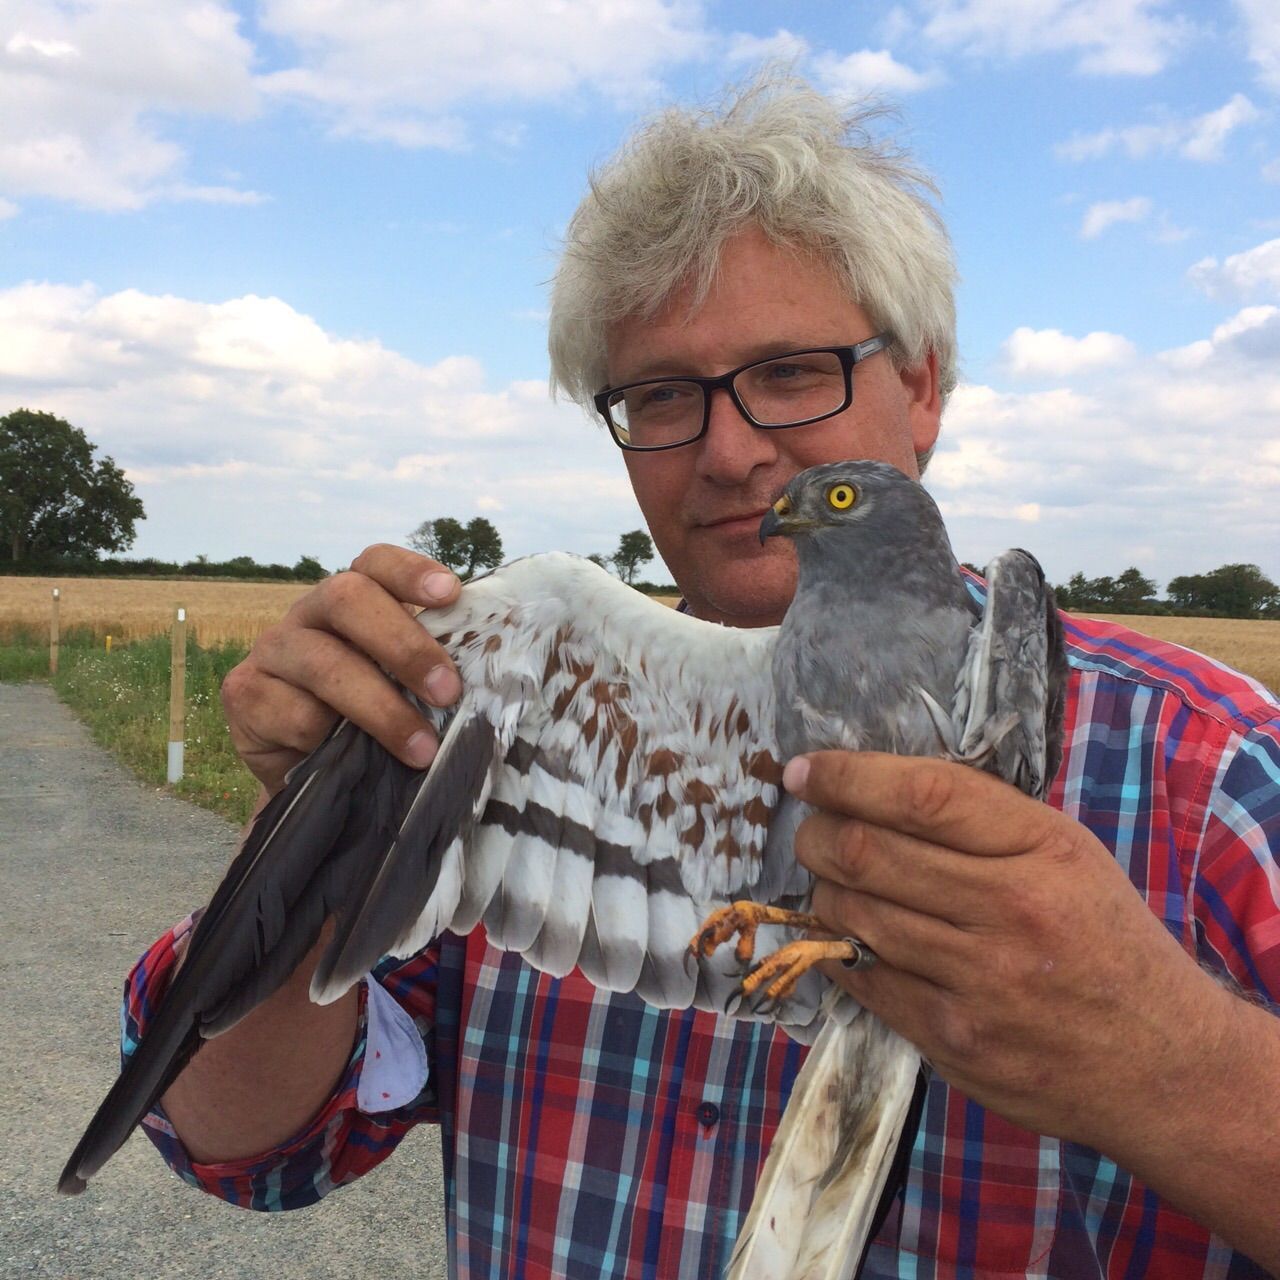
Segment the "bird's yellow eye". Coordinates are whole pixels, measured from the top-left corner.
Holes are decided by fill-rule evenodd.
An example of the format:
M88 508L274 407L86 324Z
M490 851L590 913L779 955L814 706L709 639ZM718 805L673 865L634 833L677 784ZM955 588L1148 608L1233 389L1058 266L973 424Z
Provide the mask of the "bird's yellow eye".
M843 483L832 486L827 492L826 499L832 508L843 511L848 509L854 505L856 498L856 493L852 486Z

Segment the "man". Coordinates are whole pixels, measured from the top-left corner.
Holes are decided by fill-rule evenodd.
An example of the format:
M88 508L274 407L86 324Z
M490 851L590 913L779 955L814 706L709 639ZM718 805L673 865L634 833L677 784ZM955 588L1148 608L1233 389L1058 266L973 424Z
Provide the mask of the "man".
M904 1197L869 1255L866 1275L1245 1276L1280 1267L1280 1018L1280 719L1265 690L1196 656L1099 624L1072 621L1067 757L1049 807L963 766L866 754L822 752L788 768L788 784L818 809L797 837L797 855L819 877L813 907L837 934L867 939L881 962L836 980L920 1047L935 1069ZM803 1052L776 1031L698 1013L663 1013L591 990L577 974L557 983L488 947L481 932L442 941L323 1009L305 999L316 952L273 1000L200 1052L165 1096L151 1135L184 1176L236 1202L274 1209L307 1203L378 1162L413 1123L434 1119L444 1127L452 1267L459 1276L716 1276L723 1267ZM741 627L777 623L795 587L790 547L756 539L759 516L799 469L841 457L879 457L916 476L934 446L955 366L951 252L914 175L802 84L758 84L721 115L668 112L601 173L572 223L552 305L553 378L577 398L658 378L716 375L811 348L848 347L885 333L891 344L852 368L853 403L824 420L783 430L752 427L727 389L706 399L701 434L658 452L624 452L628 473L657 545L695 615ZM401 607L449 602L459 585L434 562L383 545L307 595L228 679L224 694L235 744L269 793L341 712L409 762L427 764L435 743L379 669L442 706L459 693L449 660ZM130 1032L165 985L182 948L181 928L159 942L130 977ZM766 365L767 377L791 377L799 359Z

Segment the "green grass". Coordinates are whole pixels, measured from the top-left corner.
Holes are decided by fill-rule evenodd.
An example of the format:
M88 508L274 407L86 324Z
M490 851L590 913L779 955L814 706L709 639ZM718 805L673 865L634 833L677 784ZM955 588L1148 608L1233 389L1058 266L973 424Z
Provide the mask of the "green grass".
M47 678L49 673L49 644L47 628L8 627L0 636L0 681L15 681ZM101 641L90 627L81 627L64 632L60 637L59 666L74 659L74 655L100 647Z
M84 721L96 741L112 752L144 781L159 787L165 785L169 713L170 639L164 635L117 646L108 654L99 640L86 630L85 636L62 637L58 673L51 681L59 697ZM224 719L218 691L227 672L244 658L246 650L233 646L204 650L188 637L184 777L172 789L174 793L241 824L247 820L258 793L258 784L236 755ZM48 637L17 635L0 647L0 680L48 678Z

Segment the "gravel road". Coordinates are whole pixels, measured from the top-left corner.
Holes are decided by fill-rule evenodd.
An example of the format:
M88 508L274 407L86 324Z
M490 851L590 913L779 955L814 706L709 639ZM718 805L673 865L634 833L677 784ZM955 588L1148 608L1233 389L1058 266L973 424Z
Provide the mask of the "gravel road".
M59 1170L116 1071L121 980L132 962L162 930L207 897L233 852L236 830L215 816L140 783L92 742L84 728L44 684L0 684L0 1078L10 1081L10 1103L0 1111L0 1274L7 1280L127 1280L160 1277L218 1278L432 1280L446 1276L439 1132L423 1125L376 1171L311 1208L275 1216L233 1209L189 1188L168 1171L145 1137L137 1133L80 1197L65 1199L54 1191Z

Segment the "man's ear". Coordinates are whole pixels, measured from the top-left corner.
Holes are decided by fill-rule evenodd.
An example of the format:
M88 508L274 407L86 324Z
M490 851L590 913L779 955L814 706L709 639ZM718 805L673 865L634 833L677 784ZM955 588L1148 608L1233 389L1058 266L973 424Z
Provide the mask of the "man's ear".
M899 376L908 397L908 417L911 430L913 446L917 458L927 458L932 451L940 431L942 404L936 352L930 350L920 364L899 369Z

